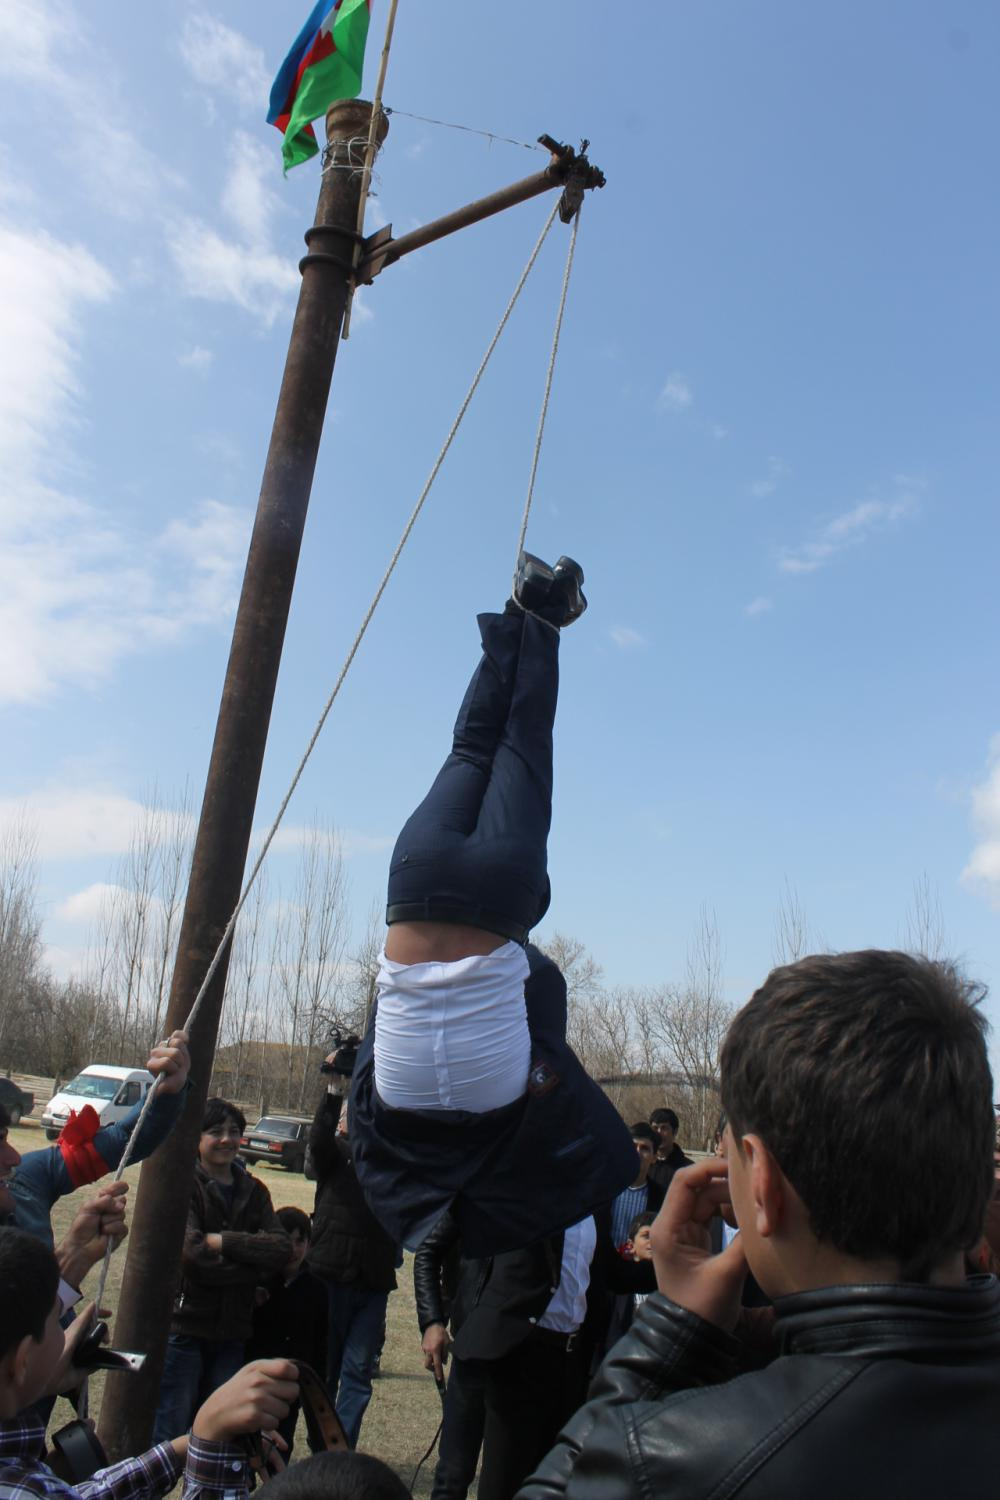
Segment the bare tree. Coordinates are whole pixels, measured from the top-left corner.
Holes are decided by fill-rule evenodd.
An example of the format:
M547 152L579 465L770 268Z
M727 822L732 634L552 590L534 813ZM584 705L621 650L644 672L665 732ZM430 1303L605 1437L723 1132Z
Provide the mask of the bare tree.
M264 1016L267 1008L264 990L271 990L271 966L264 961L265 925L269 899L269 880L266 867L258 875L241 913L235 933L221 1024L222 1043L227 1050L228 1089L235 1098L242 1098L251 1073L250 1052L254 1035L267 1036Z
M721 943L715 916L703 906L695 935L688 949L686 981L682 987L661 990L653 1024L668 1058L680 1076L687 1092L690 1117L685 1122L687 1139L708 1149L712 1141L720 1109L718 1062L720 1049L735 1009L724 999Z
M43 974L41 927L37 906L37 833L26 817L10 822L0 836L0 1044L17 1043L17 1031L30 1016L32 1002L29 992L32 985Z
M906 912L904 942L906 950L937 961L947 956L947 941L938 888L932 884L925 870L914 882L911 902Z
M340 842L333 828L316 825L307 832L301 847L299 869L293 899L282 906L275 943L277 985L285 1007L286 1078L287 1098L302 1108L313 1063L318 1063L319 1042L337 1012L337 1001L343 980L342 961L347 936L345 910L346 883Z
M602 1045L601 1036L606 1044L611 1023L600 1015L603 969L579 939L557 932L540 945L543 952L554 961L562 973L567 985L567 1038L588 1071L599 1070L598 1055Z
M380 956L385 939L384 905L378 897L374 897L368 909L360 943L353 956L354 975L344 993L345 1005L342 1017L334 1019L344 1031L362 1034L366 1031L375 996Z
M807 955L810 951L810 936L808 922L796 889L786 878L775 916L772 949L772 958L775 966L792 963Z

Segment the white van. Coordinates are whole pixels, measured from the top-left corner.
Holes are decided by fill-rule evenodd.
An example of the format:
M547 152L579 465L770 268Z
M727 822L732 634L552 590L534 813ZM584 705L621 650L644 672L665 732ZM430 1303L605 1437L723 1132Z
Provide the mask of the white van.
M42 1124L48 1140L56 1140L72 1110L79 1112L87 1105L91 1105L98 1115L102 1126L117 1122L144 1098L154 1076L145 1069L96 1064L88 1066L50 1099L42 1114Z

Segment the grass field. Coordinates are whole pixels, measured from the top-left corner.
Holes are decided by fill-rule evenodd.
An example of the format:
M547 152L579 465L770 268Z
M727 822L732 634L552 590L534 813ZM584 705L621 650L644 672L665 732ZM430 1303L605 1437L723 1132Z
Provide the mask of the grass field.
M409 1486L415 1467L431 1441L440 1419L440 1401L431 1375L423 1369L413 1296L412 1257L408 1255L399 1273L399 1289L389 1297L386 1345L381 1362L382 1376L375 1382L373 1399L367 1411L361 1433L360 1448L386 1460ZM254 1166L254 1174L267 1186L276 1207L292 1204L311 1211L315 1186L301 1175L266 1166ZM40 1126L27 1122L10 1132L10 1141L22 1154L48 1146ZM59 1201L52 1214L57 1241L69 1223L80 1201L94 1189L88 1187ZM116 1309L128 1241L112 1260L105 1302L112 1310ZM429 1495L434 1459L433 1455L421 1472L414 1495ZM101 1376L91 1380L91 1411L96 1416L100 1409ZM57 1426L74 1415L66 1403L59 1402L53 1420ZM126 1178L135 1190L141 1167L127 1169ZM96 1286L98 1272L95 1268L83 1289ZM299 1437L299 1455L304 1450L304 1437Z

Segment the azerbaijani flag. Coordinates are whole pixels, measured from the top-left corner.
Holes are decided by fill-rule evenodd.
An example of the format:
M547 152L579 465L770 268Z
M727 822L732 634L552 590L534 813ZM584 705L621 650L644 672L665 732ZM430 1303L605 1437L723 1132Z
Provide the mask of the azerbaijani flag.
M333 101L352 98L360 93L364 55L370 16L370 0L318 0L309 17L278 72L271 90L267 120L284 133L282 152L285 171L315 155L319 149L311 121L324 114Z

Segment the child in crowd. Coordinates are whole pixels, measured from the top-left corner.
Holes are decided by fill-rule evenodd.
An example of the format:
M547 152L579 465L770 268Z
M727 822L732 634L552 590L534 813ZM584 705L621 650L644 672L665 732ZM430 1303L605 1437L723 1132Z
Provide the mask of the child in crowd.
M325 1285L305 1265L310 1243L311 1227L309 1216L296 1206L286 1206L277 1210L277 1220L289 1238L291 1252L285 1265L257 1288L252 1335L247 1351L248 1359L279 1357L300 1360L309 1365L323 1378L326 1364L327 1296ZM286 1463L291 1459L299 1406L297 1401L277 1428L287 1445Z
M630 1327L636 1310L646 1299L648 1292L620 1292L615 1295L607 1332L602 1347L606 1353ZM652 1261L651 1227L656 1217L656 1212L645 1211L636 1215L629 1226L627 1238L621 1248L621 1253L626 1259L639 1263Z
M244 1365L246 1341L251 1337L256 1286L266 1274L279 1271L289 1260L290 1242L275 1213L266 1187L247 1172L236 1158L246 1121L237 1106L217 1097L206 1101L177 1289L154 1428L156 1442L187 1429L200 1402Z

